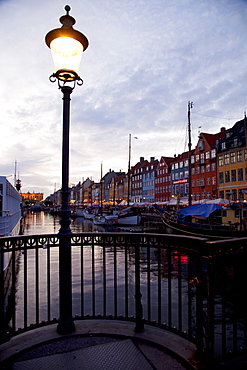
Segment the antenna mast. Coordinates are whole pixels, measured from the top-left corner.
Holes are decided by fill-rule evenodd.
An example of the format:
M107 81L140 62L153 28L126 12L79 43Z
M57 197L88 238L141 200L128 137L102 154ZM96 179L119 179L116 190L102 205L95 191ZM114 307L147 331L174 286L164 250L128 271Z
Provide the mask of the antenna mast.
M188 157L188 196L188 205L191 206L192 202L192 196L191 191L192 193L191 178L191 146L192 148L191 139L191 119L190 121L191 114L191 110L193 107L193 102L190 102L189 100L188 105L188 150L189 148Z

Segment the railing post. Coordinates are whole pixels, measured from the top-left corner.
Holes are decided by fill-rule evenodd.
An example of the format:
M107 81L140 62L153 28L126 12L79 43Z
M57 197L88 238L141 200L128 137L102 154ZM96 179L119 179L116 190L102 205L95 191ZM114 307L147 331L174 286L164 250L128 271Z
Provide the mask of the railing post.
M144 329L143 314L143 310L141 301L142 293L141 295L140 282L140 257L139 242L138 238L136 238L135 245L135 291L136 311L136 323L135 332L142 332Z
M2 342L5 334L4 331L4 274L3 270L4 264L3 262L4 258L3 247L4 246L0 245L0 343Z
M203 352L204 346L203 342L204 334L204 322L203 299L203 294L202 273L202 260L200 255L199 254L196 258L196 276L197 274L196 283L196 342L197 352L198 356L201 356Z

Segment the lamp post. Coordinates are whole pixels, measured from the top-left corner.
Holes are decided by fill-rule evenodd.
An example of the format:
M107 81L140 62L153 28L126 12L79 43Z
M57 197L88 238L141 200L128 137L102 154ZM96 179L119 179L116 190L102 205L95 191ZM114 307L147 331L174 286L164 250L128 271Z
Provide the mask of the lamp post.
M50 77L51 82L58 81L58 86L63 94L63 129L62 152L62 187L61 191L62 197L62 204L60 214L60 228L59 232L60 236L59 255L60 318L57 331L62 334L66 334L71 333L74 329L74 324L72 316L72 295L71 272L71 248L70 233L71 235L70 222L69 195L69 136L70 114L70 96L76 84L82 85L83 81L78 74L79 67L82 54L88 47L88 40L82 33L74 29L73 26L76 22L74 18L69 15L70 7L65 5L66 15L61 16L60 21L63 27L52 30L46 35L45 40L47 46L51 49L55 67L55 71Z

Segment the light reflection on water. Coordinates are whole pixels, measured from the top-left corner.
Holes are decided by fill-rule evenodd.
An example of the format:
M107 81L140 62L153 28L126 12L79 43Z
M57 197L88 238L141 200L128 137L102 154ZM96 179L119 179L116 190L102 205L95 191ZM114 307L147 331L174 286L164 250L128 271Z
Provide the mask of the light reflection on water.
M25 224L23 234L26 235L54 234L58 233L60 226L59 220L60 220L59 216L54 216L48 213L40 212L29 212L25 220ZM105 228L94 225L92 222L81 217L71 220L71 226L70 224L71 231L75 233L80 232L104 231Z
M92 315L93 306L92 283L92 246L87 246L72 248L72 265L73 315ZM47 250L42 248L38 251L39 283L36 283L35 271L36 267L35 263L36 259L35 250L28 251L28 263L27 267L28 283L28 308L27 312L28 324L35 323L35 310L36 304L35 291L39 288L39 321L47 320L46 306L47 302L47 276L46 272L47 260ZM114 294L117 293L117 315L124 315L125 301L125 252L123 247L117 247L116 251L117 269L117 288L114 287L114 247L106 247L106 315L114 314ZM142 248L140 252L142 301L143 305L143 314L147 319L148 301L147 281L150 280L151 304L151 320L158 320L158 257L156 248L150 248L150 279L148 275L146 249ZM59 218L42 212L36 212L28 214L23 235L48 234L56 234L60 229ZM95 315L103 313L104 280L103 271L103 253L102 246L95 245L94 253L95 263L94 270L95 292ZM58 258L58 248L51 247L51 318L59 318L59 281ZM134 278L135 267L134 248L129 247L128 252L128 316L135 315L134 308L135 293ZM162 322L168 322L168 306L169 302L168 291L168 269L165 251L161 261L161 272ZM172 301L172 326L178 326L178 289L177 256L174 252L172 259L171 297ZM185 255L181 272L181 287L183 307L183 330L187 332L188 290L188 272L187 265L188 261ZM24 295L23 284L23 255L20 259L20 269L18 281L17 304L17 327L23 327L23 299ZM72 232L104 231L104 228L94 225L92 221L77 218L72 220L71 227ZM81 252L83 256L83 278L81 274ZM81 295L82 289L84 295L81 303ZM80 284L83 279L83 285Z
M168 307L169 303L168 288L168 268L167 249L161 249L160 271L158 264L158 254L156 248L150 248L150 276L148 275L147 260L147 248L140 248L141 287L143 310L143 316L147 319L148 307L148 295L147 282L150 282L151 310L151 320L158 320L158 271L161 275L161 296L162 302L161 323L168 323ZM72 263L73 315L92 315L93 298L92 291L92 247L84 245L82 249L78 247L72 247ZM40 249L38 253L39 263L39 284L36 283L35 272L35 264L36 258L34 250L28 251L27 273L28 277L27 307L27 325L36 322L35 314L36 304L35 290L39 289L39 321L47 321L47 277L46 273L47 259L47 249ZM179 256L177 252L172 251L171 266L171 277L170 281L171 287L172 321L171 326L178 327L179 318L178 313L179 291L181 291L181 298L183 315L182 330L187 331L188 311L189 306L188 297L188 283L190 279L188 266L189 262L187 254ZM47 234L55 234L60 230L59 218L42 212L28 214L24 231L24 235ZM95 314L103 314L103 286L103 253L102 246L95 245L94 254L95 261L94 270L95 292ZM59 318L59 290L58 247L53 247L51 251L51 318ZM124 248L118 246L116 250L117 266L117 315L124 315L125 299L125 255ZM114 314L114 266L114 247L106 247L106 315ZM131 246L128 250L128 282L129 310L128 315L135 315L134 308L135 281L134 250ZM23 254L20 258L20 269L18 279L17 302L17 314L16 321L17 327L23 327L23 299L24 295L23 282ZM216 352L220 353L222 330L221 332L222 318L222 297L218 296L219 304L216 297L214 309L218 321L214 323ZM71 221L71 232L102 232L105 228L94 225L92 221L77 218ZM191 301L192 317L192 326L194 330L196 304L195 303L195 291L192 291ZM233 323L229 320L226 337L232 338ZM243 330L239 325L238 332L240 344L243 345ZM229 318L232 314L231 303L227 304ZM81 276L81 254L83 254L83 276ZM231 341L227 340L227 349L231 350L232 345ZM207 300L205 296L204 303L204 308L207 313ZM220 272L216 277L216 281L220 282ZM206 281L207 267L204 272ZM81 301L81 292L83 292L83 301ZM190 268L194 268L192 264L190 259ZM177 279L180 273L181 280Z

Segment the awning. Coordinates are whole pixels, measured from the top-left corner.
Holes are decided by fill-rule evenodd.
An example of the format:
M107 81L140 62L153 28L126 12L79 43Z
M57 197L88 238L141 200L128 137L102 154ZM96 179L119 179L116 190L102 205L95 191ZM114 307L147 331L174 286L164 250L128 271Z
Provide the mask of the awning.
M206 218L210 216L211 213L218 209L222 209L222 206L221 206L217 204L197 204L181 209L178 214L179 215L188 216L186 215L194 216L198 216Z

